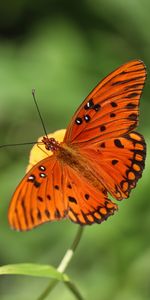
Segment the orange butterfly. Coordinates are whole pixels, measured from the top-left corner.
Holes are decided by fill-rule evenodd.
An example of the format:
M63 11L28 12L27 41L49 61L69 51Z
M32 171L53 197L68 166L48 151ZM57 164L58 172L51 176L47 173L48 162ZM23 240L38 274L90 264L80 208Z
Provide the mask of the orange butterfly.
M53 156L49 155L37 163L25 176L17 188L13 196L10 204L8 217L11 227L18 230L28 230L38 225L48 221L60 220L66 217L72 221L79 224L84 225L96 223L100 223L105 220L117 210L117 205L108 198L108 191L116 200L121 200L129 197L130 191L135 187L138 180L141 177L144 167L146 152L146 145L142 135L133 131L137 127L139 112L139 101L146 77L146 70L142 61L135 60L121 66L101 81L82 103L74 115L66 131L63 142L59 143L53 138L45 136L41 139L47 151L53 151Z

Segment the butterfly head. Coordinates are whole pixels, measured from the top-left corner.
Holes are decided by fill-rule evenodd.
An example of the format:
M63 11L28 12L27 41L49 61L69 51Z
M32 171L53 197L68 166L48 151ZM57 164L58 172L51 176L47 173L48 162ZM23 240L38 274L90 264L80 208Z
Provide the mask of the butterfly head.
M53 138L49 138L45 136L44 136L42 140L42 141L45 145L46 150L48 150L53 151L53 152L58 150L60 148L60 144Z

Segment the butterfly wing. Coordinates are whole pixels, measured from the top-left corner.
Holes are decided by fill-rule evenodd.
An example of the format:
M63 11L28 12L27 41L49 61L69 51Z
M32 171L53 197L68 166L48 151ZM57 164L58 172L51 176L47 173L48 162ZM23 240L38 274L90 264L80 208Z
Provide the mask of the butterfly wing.
M86 145L86 144L99 142L101 140L108 139L114 137L120 136L129 132L137 126L139 111L139 101L146 77L146 70L142 61L135 60L121 66L101 81L83 102L73 117L70 123L65 136L64 141L69 144Z
M73 147L77 148L83 156L87 158L87 163L91 165L93 172L108 191L118 200L128 197L131 189L135 187L136 183L141 176L144 167L146 151L146 147L144 139L141 135L132 131L137 125L139 113L139 102L146 76L146 70L142 61L134 60L120 67L102 80L83 102L75 114L67 130L65 137L65 141Z
M10 204L8 215L9 222L12 228L19 230L28 230L41 224L48 221L59 220L65 217L67 213L68 207L68 201L65 201L63 188L65 183L63 181L65 177L63 173L63 169L61 164L53 154L51 157L46 158L42 160L31 169L25 176L15 191Z
M8 216L9 222L12 228L21 231L29 230L43 223L50 221L59 220L65 217L69 217L74 222L81 224L85 224L100 223L113 213L117 209L117 205L110 201L107 197L106 191L103 187L98 191L80 174L75 171L66 164L62 165L53 155L41 161L32 168L23 179L17 188L13 196L10 204Z
M99 178L101 182L106 189L110 192L112 196L118 200L129 197L130 191L135 187L138 180L142 175L145 163L146 150L146 146L143 136L135 132L131 132L121 137L112 138L93 145L88 147L84 147L80 149L82 155L85 157L92 168L93 172L97 178Z
M117 210L117 205L108 199L106 190L100 183L98 189L97 189L79 173L67 165L64 165L65 177L66 178L65 195L66 201L68 201L68 217L74 222L83 225L89 225L95 223L100 223L105 220L110 216L114 214L115 210Z

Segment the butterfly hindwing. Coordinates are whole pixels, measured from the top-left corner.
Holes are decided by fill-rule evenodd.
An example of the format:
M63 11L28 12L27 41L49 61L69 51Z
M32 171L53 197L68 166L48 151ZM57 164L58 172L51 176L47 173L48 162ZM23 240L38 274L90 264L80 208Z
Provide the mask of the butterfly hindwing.
M64 141L68 143L79 145L95 143L101 140L119 136L127 133L134 129L137 125L139 112L139 101L146 77L146 70L143 61L135 60L121 66L101 81L83 102L73 117L68 127Z
M83 225L89 225L95 223L100 223L108 218L109 216L114 214L115 210L117 210L117 205L108 199L106 190L100 183L98 190L88 181L80 174L68 166L64 166L66 177L67 178L65 192L66 201L68 201L68 217L74 222Z
M118 200L129 197L130 191L135 187L138 180L142 175L145 164L146 149L146 145L143 136L138 133L134 132L130 132L122 137L112 138L88 147L83 147L81 150L82 155L87 158L88 163L92 166L93 172L95 176L99 177L102 183L112 196Z
M11 227L17 230L27 230L37 226L43 223L48 221L59 220L65 217L67 213L67 209L68 203L64 200L63 183L63 170L60 162L53 156L44 159L34 166L25 176L15 191L10 204L8 216Z

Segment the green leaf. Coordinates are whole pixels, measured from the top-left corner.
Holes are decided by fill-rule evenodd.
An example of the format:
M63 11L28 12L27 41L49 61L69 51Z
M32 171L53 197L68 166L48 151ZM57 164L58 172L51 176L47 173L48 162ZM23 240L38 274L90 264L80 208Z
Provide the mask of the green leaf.
M28 263L24 263L22 264L17 264L5 265L0 267L0 275L9 274L23 275L39 277L43 277L52 278L61 281L69 281L69 279L67 275L59 272L53 267L49 265L44 265Z

